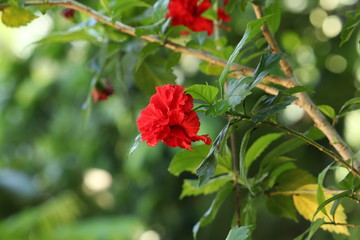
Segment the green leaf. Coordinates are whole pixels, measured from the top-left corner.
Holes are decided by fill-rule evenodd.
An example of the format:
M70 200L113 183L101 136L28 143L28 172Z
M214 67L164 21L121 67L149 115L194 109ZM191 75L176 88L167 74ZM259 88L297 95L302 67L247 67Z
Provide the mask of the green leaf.
M156 53L160 47L160 44L155 42L151 42L147 44L146 44L142 49L139 55L137 66L135 69L135 72L138 68L147 57Z
M295 169L291 169L285 172L278 177L277 182L277 189L281 191L292 191L304 185L311 184L315 184L316 182L316 178L306 171L299 168Z
M346 189L344 190L352 189L350 190L355 191L359 189L360 187L360 179L359 179L356 177L350 172L349 172L344 179L339 182L338 185L341 189Z
M254 88L257 84L261 82L262 80L270 71L280 60L283 56L285 54L279 53L265 53L261 58L257 67L252 75L255 80L252 84L251 88Z
M278 195L273 195L275 196L267 197L266 200L266 205L270 212L277 216L278 216L290 219L296 222L298 222L297 216L297 212L294 205L291 197L290 196Z
M135 73L135 76L136 86L142 91L149 94L154 94L155 92L155 87L157 86L161 86L167 84L175 84L175 76L170 72L166 72L163 67L159 66L149 65L151 61L152 62L159 65L161 63L160 61L154 62L153 61L154 59L157 60L155 59L161 60L157 58L152 58L151 59L147 58L147 60L142 63L138 68Z
M196 169L201 162L201 161L205 159L208 153L209 153L210 147L209 145L199 145L193 147L193 151L185 150L186 149L181 150L176 153L171 161L168 171L172 174L176 176L179 176L182 172L187 171L193 172L194 174Z
M271 133L266 135L265 135L256 140L251 146L246 153L245 158L245 164L246 168L249 168L251 165L262 153L272 142L276 140L284 134L282 133Z
M306 239L306 240L310 240L311 238L318 229L324 224L325 220L323 218L319 218L317 219L313 222L312 222L310 227L309 229L309 233L307 238Z
M349 40L355 28L359 25L360 25L360 5L358 5L358 7L356 11L350 11L346 13L347 21L342 30L340 37L341 40L340 45L341 46Z
M339 118L344 116L348 112L360 109L360 97L356 97L349 100L342 106L339 113L337 117Z
M284 109L294 101L298 98L291 95L280 92L275 96L268 96L260 99L254 107L252 111L253 112L252 119L255 122L260 122Z
M84 40L85 41L96 42L98 39L98 35L93 32L88 31L84 29L82 29L77 31L71 32L67 32L55 33L48 36L36 42L37 43L68 43L72 41Z
M317 108L323 113L331 119L334 119L336 114L335 115L335 111L331 106L325 105L318 105Z
M205 213L200 220L193 228L193 235L195 240L196 238L197 233L199 229L199 228L207 225L212 222L215 218L218 211L220 207L228 195L229 195L233 188L231 184L226 184L220 189L212 202L210 207Z
M135 32L136 36L140 37L145 35L149 35L158 34L161 30L163 22L164 24L164 19L162 19L157 22L151 25L143 26L142 26L135 28Z
M266 7L265 11L265 15L270 15L270 18L266 21L271 32L271 33L275 34L278 29L280 25L281 19L281 5L279 1L275 1L267 7Z
M139 7L148 8L152 5L150 5L144 1L138 0L123 0L121 1L115 1L115 5L112 8L116 16L121 16L123 12L127 11L132 8ZM103 7L107 10L108 12L107 8ZM105 0L101 0L103 1Z
M220 66L214 65L208 62L201 62L199 66L199 70L204 73L208 75L210 75L219 76L223 70L224 68Z
M209 8L204 12L201 15L201 17L209 19L214 21L218 20L217 12L214 10L215 9L211 7Z
M243 13L246 9L247 4L249 1L247 0L240 0L236 1L229 1L227 5L226 6L226 12L231 13L236 11L236 12L240 9Z
M230 106L228 101L226 100L221 100L210 106L206 112L206 116L209 117L214 117L223 115L223 114L229 110L231 106Z
M244 186L248 188L250 192L252 192L251 187L248 181L247 176L247 170L245 162L245 155L247 148L248 143L252 132L254 129L250 129L245 133L241 143L239 155L239 175L240 181L241 179L244 185Z
M324 178L329 169L332 165L332 163L331 163L319 174L318 179L317 196L317 201L319 206L325 200L325 196L323 190L323 184ZM321 210L326 216L327 214L326 209L324 208L322 208Z
M292 162L289 162L293 160L285 157L280 157L278 158L280 161L284 161L285 162L281 164L272 170L269 176L269 178L267 186L270 188L272 188L275 184L277 180L278 177L283 173L291 169L294 169L298 167Z
M245 200L244 199L241 203L241 214L240 218L241 220L241 224L245 226L246 225L252 226L252 229L254 229L256 225L256 215L257 208L254 203L256 198L251 195L247 194Z
M153 5L152 10L153 8L152 16L155 22L160 20L164 18L167 11L168 3L169 5L169 0L159 0Z
M182 187L182 192L180 198L181 199L187 196L195 196L204 194L205 195L213 193L217 191L225 184L233 179L234 178L230 175L223 175L214 178L210 180L205 184L200 187L199 186L198 181L196 180L185 179L183 184Z
M17 7L11 6L7 7L2 10L1 20L3 24L9 27L17 27L24 26L31 22L33 20L37 18L39 18L33 14L33 13L25 9Z
M311 88L304 86L297 86L283 90L283 92L291 95L297 93L301 92L305 92L314 93L314 92Z
M200 84L196 84L186 88L185 92L189 94L195 99L199 99L209 104L216 100L216 97L218 93L219 89L213 86Z
M135 139L133 146L130 148L129 155L133 153L136 149L142 140L141 135L140 133Z
M244 35L238 44L228 60L226 65L219 79L220 88L221 92L221 96L223 93L223 88L226 78L231 66L239 54L243 47L253 39L257 34L261 32L261 29L260 29L263 24L263 22L267 20L270 16L265 16L265 17L248 22Z
M198 175L199 179L199 184L200 186L204 184L214 175L216 168L217 164L218 152L222 152L221 151L224 146L226 142L226 138L229 127L229 122L222 130L214 141L213 145L210 150L206 158L204 159L196 170L196 174Z
M251 226L241 226L239 227L235 227L231 229L227 236L226 240L244 240L248 239L248 238L250 234L250 230Z
M169 71L172 67L176 66L179 62L181 57L181 53L174 52L172 53L171 53L167 60L165 64L165 70Z
M227 100L229 105L233 108L240 104L247 96L251 94L251 91L249 91L249 87L250 85L254 80L254 78L250 77L243 77L240 79L233 79L230 81L224 98Z
M101 6L105 9L107 13L111 13L111 11L109 5L109 1L107 0L100 0L100 2Z

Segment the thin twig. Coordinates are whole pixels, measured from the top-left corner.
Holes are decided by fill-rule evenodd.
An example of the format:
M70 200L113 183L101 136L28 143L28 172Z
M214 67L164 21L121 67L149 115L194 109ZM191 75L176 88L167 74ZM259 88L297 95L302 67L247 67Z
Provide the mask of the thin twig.
M296 94L299 100L294 104L301 106L308 114L313 121L316 127L321 130L328 139L330 143L337 151L344 160L348 160L353 159L354 165L354 167L359 173L360 169L360 163L355 159L352 151L322 113L316 106L305 92ZM294 77L292 69L284 57L280 62L282 70L289 78L284 80L280 84L286 87L301 85L299 81ZM278 44L276 40L269 29L265 21L262 27L262 32L264 37L274 52L280 53L281 51ZM253 4L254 11L257 18L262 18L264 14L260 5Z

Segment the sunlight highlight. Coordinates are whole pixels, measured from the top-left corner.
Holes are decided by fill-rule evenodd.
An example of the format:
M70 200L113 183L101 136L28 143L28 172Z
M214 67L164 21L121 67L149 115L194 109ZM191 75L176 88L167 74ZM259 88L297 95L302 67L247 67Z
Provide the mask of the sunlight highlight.
M112 177L109 172L106 171L101 169L93 168L86 171L84 177L84 184L86 188L94 192L98 192L106 190L111 186L112 182Z

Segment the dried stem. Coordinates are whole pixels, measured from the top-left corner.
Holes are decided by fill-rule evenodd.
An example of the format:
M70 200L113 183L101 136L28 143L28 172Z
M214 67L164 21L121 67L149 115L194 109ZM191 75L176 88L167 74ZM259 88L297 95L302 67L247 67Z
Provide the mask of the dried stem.
M338 133L312 101L306 93L297 93L298 100L296 104L303 108L314 122L314 125L323 132L328 139L330 143L337 151L344 160L352 159L354 163L354 167L359 173L360 169L360 165L357 159L353 159L354 155L352 151L347 144L346 144ZM296 79L290 66L284 57L280 62L282 71L290 78L281 80L278 84L288 87L294 86L301 85L299 81ZM264 37L270 46L273 52L281 53L281 51L277 42L273 36L265 22L262 28L262 32ZM264 16L261 6L253 4L254 11L257 18L260 18Z
M336 131L321 112L317 109L315 105L305 93L297 93L299 100L295 102L295 103L304 109L313 120L315 124L326 136L331 144L337 151L344 160L352 159L354 155L350 148L345 143ZM82 12L92 17L98 21L126 34L136 37L135 30L134 28L124 24L119 21L115 21L109 17L102 14L78 2L71 0L49 0L47 1L28 1L23 3L24 6L61 6L73 9L77 11ZM157 42L161 44L165 47L174 51L186 54L191 55L197 58L215 65L224 67L227 62L204 52L185 47L170 41L164 42L155 35L148 35L139 37L149 42ZM266 76L263 81L274 83L288 88L301 84L292 76L287 78L283 78L274 76ZM263 27L262 31L267 41L274 51L280 52L278 45L267 27ZM253 69L236 64L232 64L230 70L237 71L238 76L245 75L251 75L254 71ZM276 88L268 86L264 84L260 84L257 86L270 94L277 94L278 90ZM282 68L288 75L292 72L290 67L283 63L287 61L283 59L281 63ZM254 10L258 18L264 15L260 7L254 5ZM354 158L354 169L360 170L359 162ZM0 10L8 6L7 2L0 5Z

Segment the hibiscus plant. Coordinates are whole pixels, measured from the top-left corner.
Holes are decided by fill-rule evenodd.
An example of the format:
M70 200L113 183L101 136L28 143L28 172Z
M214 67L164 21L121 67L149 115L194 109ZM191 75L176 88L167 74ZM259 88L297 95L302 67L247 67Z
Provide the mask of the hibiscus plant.
M101 100L103 104L117 93L113 87L120 78L115 78L117 65L112 63L114 59L121 58L131 76L121 84L123 90L135 86L149 98L148 106L142 105L136 123L139 134L130 150L131 155L143 141L149 148L161 144L174 148L178 148L171 161L164 161L172 175L185 177L180 198L213 194L213 201L197 222L193 222L193 236L196 237L201 228L213 222L220 214L223 203L233 198L233 219L227 222L229 231L222 239L233 240L251 239L254 230L263 228L257 222L258 201L264 203L269 211L277 216L297 221L300 215L308 221L308 229L302 229L303 234L296 234L296 239L310 239L320 228L342 239L358 232L356 222L349 222L342 202L350 199L359 205L360 163L353 150L342 138L338 131L337 123L349 113L360 108L360 99L349 97L337 114L332 107L326 105L316 106L309 96L316 96L313 90L314 85L302 83L289 60L294 52L284 51L275 34L286 17L282 18L282 3L292 1L260 0L108 0L94 1L49 0L30 1L0 0L1 19L3 24L12 27L24 26L48 11L61 12L70 27L65 32L54 33L39 40L36 44L57 43L80 40L91 42L100 52L89 66L95 72L85 107ZM324 170L312 174L296 155L296 150L307 145L318 152L326 160ZM343 17L347 22L339 33L339 44L345 46L360 21L360 8L355 1L350 5L345 5L350 12ZM185 55L201 61L199 65L203 78L189 81L180 74L176 80L173 71ZM286 122L282 117L285 111L294 106L297 111L304 111L306 120L310 124L299 126ZM199 134L201 123L219 118L222 126L216 134L210 133ZM333 183L330 189L323 187L324 179L340 169L346 174ZM316 10L310 20L316 22L326 11L312 3L308 7L308 11ZM317 33L325 44L327 37L316 28ZM296 36L285 44L296 45ZM266 134L257 134L263 129L267 129ZM304 56L298 52L297 58Z

